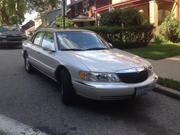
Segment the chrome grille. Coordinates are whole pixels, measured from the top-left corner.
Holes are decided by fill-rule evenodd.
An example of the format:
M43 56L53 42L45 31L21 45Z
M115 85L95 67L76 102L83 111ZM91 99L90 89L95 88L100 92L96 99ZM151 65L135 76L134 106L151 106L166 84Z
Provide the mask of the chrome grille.
M145 81L148 77L148 70L146 69L142 70L144 71L137 72L123 73L117 73L118 76L121 81L125 83L139 83Z

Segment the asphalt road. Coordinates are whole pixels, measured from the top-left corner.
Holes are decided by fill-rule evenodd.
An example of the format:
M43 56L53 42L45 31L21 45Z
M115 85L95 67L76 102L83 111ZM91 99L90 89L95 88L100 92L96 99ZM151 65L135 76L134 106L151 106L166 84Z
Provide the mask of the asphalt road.
M134 102L127 101L105 102L99 102L82 99L78 100L73 106L66 106L62 104L57 84L46 77L39 73L29 74L25 72L23 62L21 55L21 50L0 50L0 113L6 116L38 129L44 132L54 135L180 135L180 101L154 92L151 92Z

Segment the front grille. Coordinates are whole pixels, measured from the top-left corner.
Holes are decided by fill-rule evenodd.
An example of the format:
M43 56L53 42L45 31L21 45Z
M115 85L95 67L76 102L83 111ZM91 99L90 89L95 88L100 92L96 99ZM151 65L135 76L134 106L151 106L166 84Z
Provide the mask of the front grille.
M21 41L22 39L22 37L20 36L9 36L6 38L10 41Z
M145 81L148 77L148 71L146 68L145 70L138 72L124 73L117 73L118 76L121 81L125 83L139 83Z

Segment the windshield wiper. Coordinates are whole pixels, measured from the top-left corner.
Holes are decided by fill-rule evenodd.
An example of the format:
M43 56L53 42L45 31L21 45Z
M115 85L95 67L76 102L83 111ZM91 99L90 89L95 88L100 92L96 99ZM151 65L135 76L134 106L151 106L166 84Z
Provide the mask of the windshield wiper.
M75 48L71 49L60 49L63 51L84 51L82 49L78 49Z
M90 49L85 49L88 50L105 50L109 48L88 48Z

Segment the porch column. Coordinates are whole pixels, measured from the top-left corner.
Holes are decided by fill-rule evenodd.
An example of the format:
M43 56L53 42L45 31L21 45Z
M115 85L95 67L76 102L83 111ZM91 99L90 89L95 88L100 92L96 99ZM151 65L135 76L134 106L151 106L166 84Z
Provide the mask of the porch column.
M175 12L176 18L179 18L180 20L180 0L175 0L175 4L176 4L175 8L176 14Z
M157 0L150 0L149 3L149 19L151 24L154 24L155 28L155 34L158 34L159 30L158 32L158 4Z

